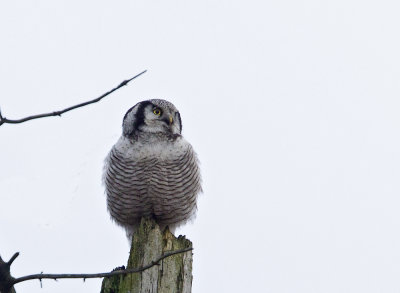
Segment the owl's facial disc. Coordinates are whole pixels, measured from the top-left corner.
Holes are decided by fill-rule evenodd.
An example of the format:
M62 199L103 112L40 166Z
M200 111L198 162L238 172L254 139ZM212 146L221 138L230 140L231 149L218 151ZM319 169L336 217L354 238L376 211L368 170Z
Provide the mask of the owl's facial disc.
M156 133L175 134L179 133L178 129L174 124L174 120L171 113L175 110L162 104L154 103L151 101L144 101L140 103L133 109L131 114L133 118L132 120L127 119L127 124L131 120L132 130L131 135L137 132L148 133ZM128 126L129 129L129 123Z
M171 126L173 122L173 119L171 115L169 114L165 115L163 110L156 106L154 106L153 110L153 114L157 116L168 125ZM168 117L170 118L167 118Z
M139 103L130 109L125 116L123 124L124 135L129 136L134 135L138 132L149 133L181 134L182 124L179 113L174 105L167 101L163 100L147 100Z
M173 123L174 121L169 109L163 109L155 105L149 105L145 109L144 113L144 117L145 117L143 126L141 128L142 131L150 132L154 133L159 132L169 133L173 133Z

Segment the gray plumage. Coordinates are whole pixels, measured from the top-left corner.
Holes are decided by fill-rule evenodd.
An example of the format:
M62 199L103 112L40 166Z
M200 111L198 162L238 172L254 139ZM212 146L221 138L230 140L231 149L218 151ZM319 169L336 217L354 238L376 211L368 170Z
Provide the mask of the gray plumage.
M123 133L106 158L104 168L103 179L106 191L108 210L113 220L126 229L128 236L132 234L134 229L140 224L141 217L147 216L154 217L162 229L168 225L172 231L178 226L185 223L194 216L197 208L197 197L201 190L201 180L197 157L192 147L181 135L182 125L180 114L173 104L167 101L155 99L138 103L125 114L123 121Z

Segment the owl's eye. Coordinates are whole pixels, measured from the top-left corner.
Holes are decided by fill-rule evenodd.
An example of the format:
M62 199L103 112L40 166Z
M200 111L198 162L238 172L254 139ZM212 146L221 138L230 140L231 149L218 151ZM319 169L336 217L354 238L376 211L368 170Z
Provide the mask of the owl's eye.
M153 108L153 113L158 116L160 116L162 112L161 109L157 108L155 108L154 110Z

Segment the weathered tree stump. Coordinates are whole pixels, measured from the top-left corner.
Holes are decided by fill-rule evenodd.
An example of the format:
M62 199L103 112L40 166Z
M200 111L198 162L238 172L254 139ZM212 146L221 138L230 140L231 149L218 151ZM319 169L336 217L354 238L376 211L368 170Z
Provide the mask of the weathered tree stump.
M107 278L104 279L102 284L101 293L186 293L190 293L192 282L192 250L182 253L170 256L160 261L159 265L156 265L142 272ZM167 228L163 233L153 219L142 219L140 227L134 233L127 268L138 268L151 263L162 255L168 252L192 247L192 243L183 236L175 237Z

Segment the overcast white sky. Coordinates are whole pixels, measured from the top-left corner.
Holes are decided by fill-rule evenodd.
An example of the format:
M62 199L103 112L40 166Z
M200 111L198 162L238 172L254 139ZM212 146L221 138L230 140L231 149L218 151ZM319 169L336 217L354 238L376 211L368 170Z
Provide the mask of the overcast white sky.
M56 110L96 97L146 68L147 73L100 103L71 112L60 118L50 118L0 127L0 255L7 260L16 251L22 252L11 269L15 277L34 273L103 272L126 263L129 247L124 231L109 221L101 178L103 159L120 135L122 118L127 109L139 101L150 98L164 98L174 103L181 112L184 136L192 143L201 160L204 188L196 221L178 231L195 242L193 292L333 292L400 292L400 286L400 140L399 136L400 120L400 4L396 1L335 0L321 1L103 1L0 1L0 106L5 117L14 118ZM16 286L17 292L99 292L101 280L64 280L57 282L43 281L43 290L36 280Z

